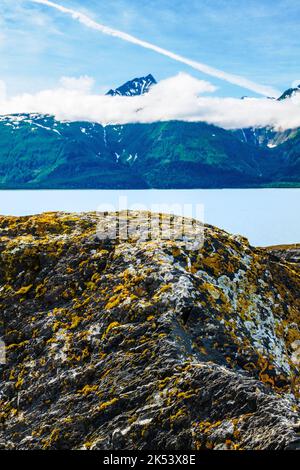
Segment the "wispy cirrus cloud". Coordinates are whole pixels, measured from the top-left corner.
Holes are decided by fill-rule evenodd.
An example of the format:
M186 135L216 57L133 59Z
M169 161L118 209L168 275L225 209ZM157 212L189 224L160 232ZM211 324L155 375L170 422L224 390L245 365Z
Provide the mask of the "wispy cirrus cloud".
M75 121L88 121L103 124L147 123L159 121L178 120L193 122L207 122L228 129L247 127L273 127L277 129L284 129L300 127L300 94L290 99L283 101L272 100L264 98L251 98L242 100L234 98L222 98L207 93L215 93L216 88L208 82L196 79L184 73L180 73L153 86L148 94L134 97L110 96L96 94L91 91L94 84L92 77L84 76L78 78L66 77L62 78L57 88L45 90L34 94L27 93L8 98L0 95L0 114L29 113L53 114L58 120Z

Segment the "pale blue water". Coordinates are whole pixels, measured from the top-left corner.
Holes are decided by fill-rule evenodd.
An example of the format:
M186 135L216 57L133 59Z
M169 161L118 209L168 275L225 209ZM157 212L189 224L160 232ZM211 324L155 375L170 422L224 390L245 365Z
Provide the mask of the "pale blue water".
M185 215L199 216L196 212L196 204L204 204L204 221L233 233L246 236L253 245L262 246L300 242L300 219L299 215L300 199L300 189L225 189L221 190L127 190L123 191L113 190L81 190L5 191L0 191L0 215L23 215L36 214L48 211L60 211L77 212L109 209L116 210L120 208L158 210L153 205L161 204L170 205L177 204L179 207L162 207L162 211L182 214L182 204L191 205L192 213L186 212Z

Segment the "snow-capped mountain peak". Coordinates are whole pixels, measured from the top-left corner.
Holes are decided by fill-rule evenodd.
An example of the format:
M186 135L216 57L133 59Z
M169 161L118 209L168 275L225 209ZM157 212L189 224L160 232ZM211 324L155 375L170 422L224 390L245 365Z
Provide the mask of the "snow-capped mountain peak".
M298 86L294 88L290 88L285 91L278 99L280 101L290 98L294 96L299 93L300 93L300 83Z
M144 94L148 92L151 87L157 83L154 77L150 74L145 77L136 78L127 82L121 86L114 90L112 89L108 91L107 95L115 96L119 95L120 96L135 96Z

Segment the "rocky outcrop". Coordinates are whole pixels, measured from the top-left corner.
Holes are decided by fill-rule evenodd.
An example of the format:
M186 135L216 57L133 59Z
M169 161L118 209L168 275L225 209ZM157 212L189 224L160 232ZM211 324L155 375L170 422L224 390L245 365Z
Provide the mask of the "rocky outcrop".
M187 242L193 235L187 231L183 240L143 240L133 234L129 239L101 239L101 227L110 220L99 214L71 214L54 213L24 218L0 217L0 289L1 335L6 344L7 363L3 367L0 388L1 420L0 447L6 449L289 449L300 447L299 390L300 301L299 296L300 276L294 265L278 258L265 250L252 248L244 238L231 235L214 227L206 226L203 246ZM145 221L139 225L143 232L149 221L145 214ZM171 223L182 223L182 219L174 218ZM139 215L131 212L130 220ZM159 229L165 220L162 215Z
M289 262L294 264L296 268L297 266L300 268L300 244L294 244L290 245L279 245L266 248L268 252L271 253L280 259L282 259Z

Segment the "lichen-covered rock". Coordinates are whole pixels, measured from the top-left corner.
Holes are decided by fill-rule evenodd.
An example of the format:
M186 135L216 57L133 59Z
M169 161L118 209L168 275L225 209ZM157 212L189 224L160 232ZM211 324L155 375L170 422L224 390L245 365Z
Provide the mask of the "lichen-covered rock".
M265 250L252 248L244 239L206 225L204 246L198 247L171 240L100 240L96 230L104 216L100 214L70 214L52 213L22 218L0 217L0 293L1 335L6 344L7 364L1 368L0 401L1 420L0 448L11 449L288 449L300 447L299 385L300 337L300 275L294 264L282 261Z
M300 268L300 244L294 244L290 245L282 245L270 247L267 248L267 252L268 251L279 258L294 264L296 268L297 266Z

